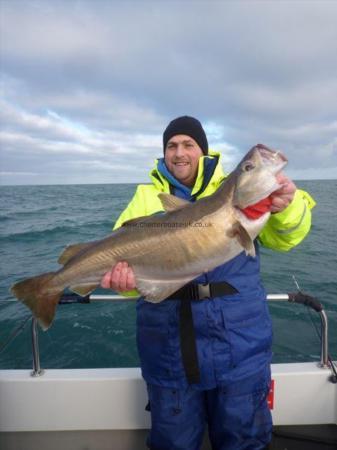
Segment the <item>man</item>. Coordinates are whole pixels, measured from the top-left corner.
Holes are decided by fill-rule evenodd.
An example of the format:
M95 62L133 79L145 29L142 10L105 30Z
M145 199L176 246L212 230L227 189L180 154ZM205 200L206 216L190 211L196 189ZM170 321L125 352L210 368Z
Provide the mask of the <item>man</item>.
M258 243L256 242L257 257L253 258L243 252L230 261L199 277L190 284L158 305L139 299L137 305L137 342L143 376L147 384L152 423L148 443L150 450L195 450L200 448L206 422L213 450L261 450L270 442L272 425L266 398L269 391L272 331L265 295L260 278ZM162 207L157 195L165 191L192 202L215 192L225 178L220 161L220 154L209 152L207 138L199 121L185 115L170 122L163 135L164 158L159 159L150 175L153 184L139 186L132 200L116 222L115 229L130 219L162 212ZM258 239L261 244L276 250L286 251L300 243L310 229L311 221L310 209L315 205L309 194L297 189L294 183L282 173L277 179L282 186L267 202L263 201L243 211L250 217L257 217L269 209L273 213ZM126 293L136 288L133 270L122 261L103 277L102 286ZM210 289L217 288L217 293L211 298L201 298L194 288L195 284L209 285Z

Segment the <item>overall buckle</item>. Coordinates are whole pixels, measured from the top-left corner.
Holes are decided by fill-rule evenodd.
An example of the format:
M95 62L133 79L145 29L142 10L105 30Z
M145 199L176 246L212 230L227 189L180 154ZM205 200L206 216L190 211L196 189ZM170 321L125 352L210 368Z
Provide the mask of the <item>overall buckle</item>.
M210 284L208 283L206 284L199 284L197 285L198 293L198 299L200 300L208 298L211 298Z

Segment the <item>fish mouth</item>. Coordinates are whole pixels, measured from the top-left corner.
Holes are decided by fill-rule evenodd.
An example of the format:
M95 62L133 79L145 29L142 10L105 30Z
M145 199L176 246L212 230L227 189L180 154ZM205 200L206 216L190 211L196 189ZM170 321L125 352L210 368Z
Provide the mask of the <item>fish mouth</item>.
M267 147L259 143L256 147L258 151L262 161L262 163L270 168L273 174L277 174L285 167L288 162L288 160L284 154L280 151L272 151Z

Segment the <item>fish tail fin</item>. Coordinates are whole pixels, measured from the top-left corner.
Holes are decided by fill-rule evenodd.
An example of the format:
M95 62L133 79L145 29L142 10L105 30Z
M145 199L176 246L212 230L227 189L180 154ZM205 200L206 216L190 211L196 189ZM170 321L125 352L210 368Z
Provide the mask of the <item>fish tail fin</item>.
M55 286L51 286L50 282L54 276L54 272L49 272L16 283L10 288L11 292L16 298L24 303L31 311L44 331L49 328L54 318L56 307L60 299L63 290Z

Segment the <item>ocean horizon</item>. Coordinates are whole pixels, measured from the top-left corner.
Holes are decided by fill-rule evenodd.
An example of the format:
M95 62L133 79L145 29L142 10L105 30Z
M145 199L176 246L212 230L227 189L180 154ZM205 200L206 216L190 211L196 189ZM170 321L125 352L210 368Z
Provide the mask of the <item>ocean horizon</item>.
M90 186L95 185L93 186L106 185L128 185L149 184L152 182L149 180L144 181L130 182L122 182L116 183L112 182L96 183L41 183L32 184L34 183L26 184L2 184L0 180L0 187L19 186L80 186L85 185ZM337 178L313 178L307 179L309 178L300 179L293 179L295 184L298 182L322 181L336 181Z

